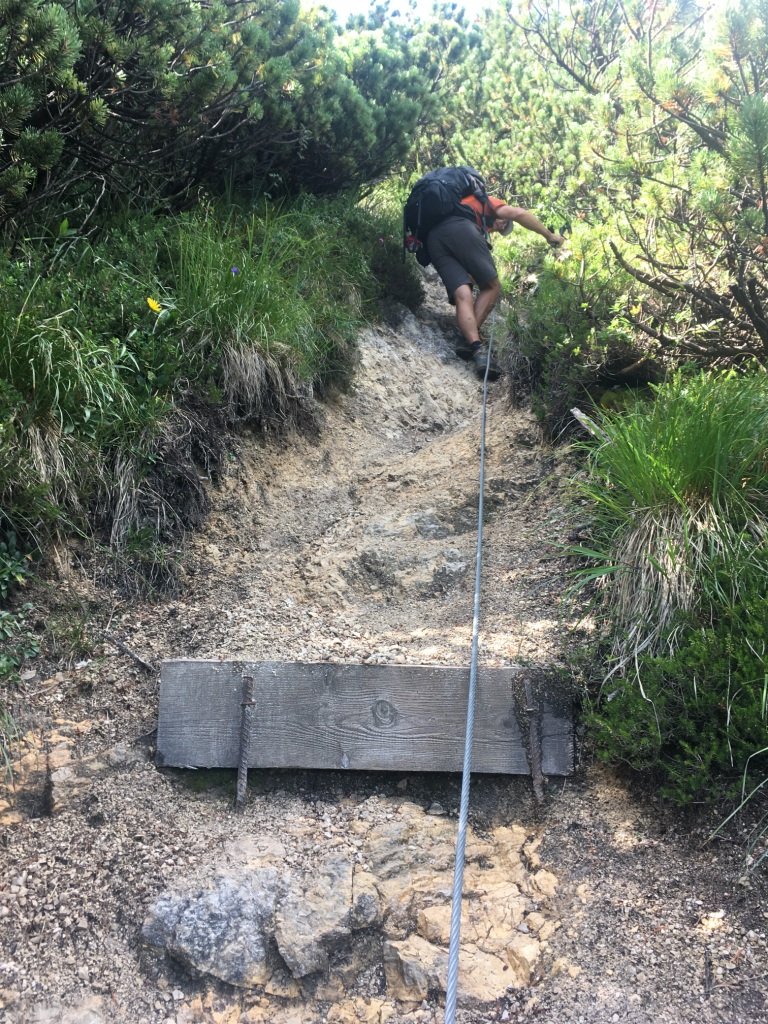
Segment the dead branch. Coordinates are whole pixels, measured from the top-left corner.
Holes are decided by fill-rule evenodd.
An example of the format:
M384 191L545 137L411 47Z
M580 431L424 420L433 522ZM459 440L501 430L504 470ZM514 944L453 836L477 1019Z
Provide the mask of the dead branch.
M109 633L105 632L105 639L123 653L131 658L145 671L155 674L158 672L158 668L152 663L144 660L120 640Z

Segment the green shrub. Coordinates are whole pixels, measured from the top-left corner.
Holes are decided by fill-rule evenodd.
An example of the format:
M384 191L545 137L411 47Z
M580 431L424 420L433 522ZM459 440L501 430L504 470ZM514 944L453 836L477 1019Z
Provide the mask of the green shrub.
M681 802L718 795L747 769L756 773L765 768L756 752L766 747L766 652L768 620L764 596L768 588L768 378L763 372L741 376L732 372L714 375L678 373L664 385L653 389L653 401L639 402L625 414L598 414L594 424L595 439L588 443L589 475L576 486L591 521L591 541L571 551L581 562L574 574L580 583L592 583L610 651L604 682L593 702L591 720L600 756L661 775L665 794Z
M9 531L4 536L0 534L0 598L6 600L13 589L24 582L30 576L31 568L31 556L19 548L16 535L13 531Z
M377 185L360 204L365 216L358 218L358 233L365 241L366 255L369 262L376 289L375 298L380 301L394 301L414 312L423 303L425 294L421 275L415 260L411 255L404 260L402 229L403 207L409 191L409 186L404 179L395 177Z
M33 606L29 604L24 604L13 612L0 609L0 761L8 778L11 778L11 766L10 745L19 733L13 713L11 695L20 682L19 674L26 662L38 655L40 648L39 641L32 624ZM0 578L2 578L2 567L0 563Z
M509 306L507 316L508 343L506 359L513 396L518 400L530 396L532 407L550 440L571 434L578 426L570 411L575 406L590 406L604 388L617 384L630 387L658 378L658 368L647 350L643 351L621 314L634 300L628 277L607 259L600 235L578 226L562 250L552 253L538 236L520 229L493 247Z
M382 235L377 239L370 257L372 274L376 282L379 300L394 301L415 312L424 301L424 288L413 258L404 259L401 239Z
M621 680L593 706L589 719L601 758L612 763L624 762L637 770L650 771L660 779L662 794L678 803L716 799L723 796L736 797L745 780L749 786L768 774L768 635L768 610L764 589L750 589L739 607L724 608L715 625L690 627L673 655L639 658L636 677ZM762 552L768 570L768 551Z
M589 461L588 477L577 484L577 492L592 519L590 543L571 552L584 560L575 575L580 581L596 583L612 636L617 667L630 665L640 653L659 653L679 635L671 628L681 612L701 624L716 620L719 610L736 604L749 581L768 583L768 574L760 543L768 534L768 377L764 374L738 375L732 372L718 375L678 373L664 385L652 388L653 400L638 402L626 413L602 413L596 417L595 437L584 445Z
M24 604L14 612L0 610L0 684L5 685L18 681L18 673L26 661L36 656L39 652L39 642L33 630L31 619L34 610L32 604Z

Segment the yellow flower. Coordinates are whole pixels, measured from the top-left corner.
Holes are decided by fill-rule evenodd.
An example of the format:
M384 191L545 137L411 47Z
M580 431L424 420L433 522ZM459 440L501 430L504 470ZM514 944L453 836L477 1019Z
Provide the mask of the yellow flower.
M152 311L156 313L160 313L162 309L161 305L154 298L148 297L147 300L147 304Z

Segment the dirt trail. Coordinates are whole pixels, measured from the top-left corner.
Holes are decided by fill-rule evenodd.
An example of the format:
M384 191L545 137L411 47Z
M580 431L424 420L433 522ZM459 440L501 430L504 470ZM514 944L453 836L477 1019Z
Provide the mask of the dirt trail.
M46 679L27 679L23 703L30 732L11 805L0 811L0 1020L146 1024L203 1022L442 1021L441 998L433 991L418 1003L392 999L376 966L355 980L244 992L187 971L141 945L140 928L154 898L238 839L279 836L289 843L288 865L311 864L324 844L344 844L363 820L384 829L403 812L455 815L460 787L457 777L295 772L258 772L245 816L231 814L232 778L157 770L152 763L152 734L157 718L157 677L105 642L96 657ZM433 284L424 314L363 332L355 387L328 407L318 437L293 437L281 444L246 439L224 483L213 492L214 508L204 533L188 541L183 595L165 604L126 604L79 578L61 584L60 601L77 596L112 635L147 662L183 657L467 665L471 634L481 387L468 367L455 360L445 302ZM738 847L701 847L701 826L669 816L650 802L639 804L610 774L583 764L573 778L550 783L544 808L536 808L528 780L484 777L473 782L472 822L479 838L516 822L558 885L545 902L551 924L529 985L458 1013L462 1024L535 1019L580 1024L768 1021L768 911L756 882L743 884ZM543 446L530 413L511 407L502 382L492 386L489 407L481 663L560 666L580 627L564 614L562 565L553 555L569 531L564 485L570 468L564 456ZM45 790L45 758L57 784Z

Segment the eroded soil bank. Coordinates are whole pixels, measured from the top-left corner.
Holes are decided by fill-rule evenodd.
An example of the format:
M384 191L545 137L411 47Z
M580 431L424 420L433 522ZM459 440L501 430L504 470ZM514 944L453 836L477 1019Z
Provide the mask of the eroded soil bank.
M127 602L76 573L62 573L49 597L51 607L86 606L101 637L92 658L26 681L19 707L23 730L15 786L0 810L0 1012L7 1021L139 1024L245 1021L282 1023L443 1021L444 958L459 780L457 776L293 771L252 772L247 811L232 814L233 774L157 770L152 759L159 676L146 666L177 657L467 666L471 637L481 388L469 368L452 357L452 330L440 292L433 287L424 314L363 332L356 387L327 408L319 436L276 443L245 439L226 479L213 492L214 508L205 531L187 544L183 595L162 604ZM462 951L461 1024L524 1020L637 1024L768 1021L768 911L758 882L742 880L742 851L735 845L703 845L708 823L686 821L631 793L613 776L582 759L574 776L548 782L544 806L538 807L527 779L484 776L474 779ZM559 667L588 624L573 621L561 600L565 584L556 549L572 529L563 488L571 469L564 455L543 446L530 413L511 407L502 382L493 386L489 408L481 664Z

